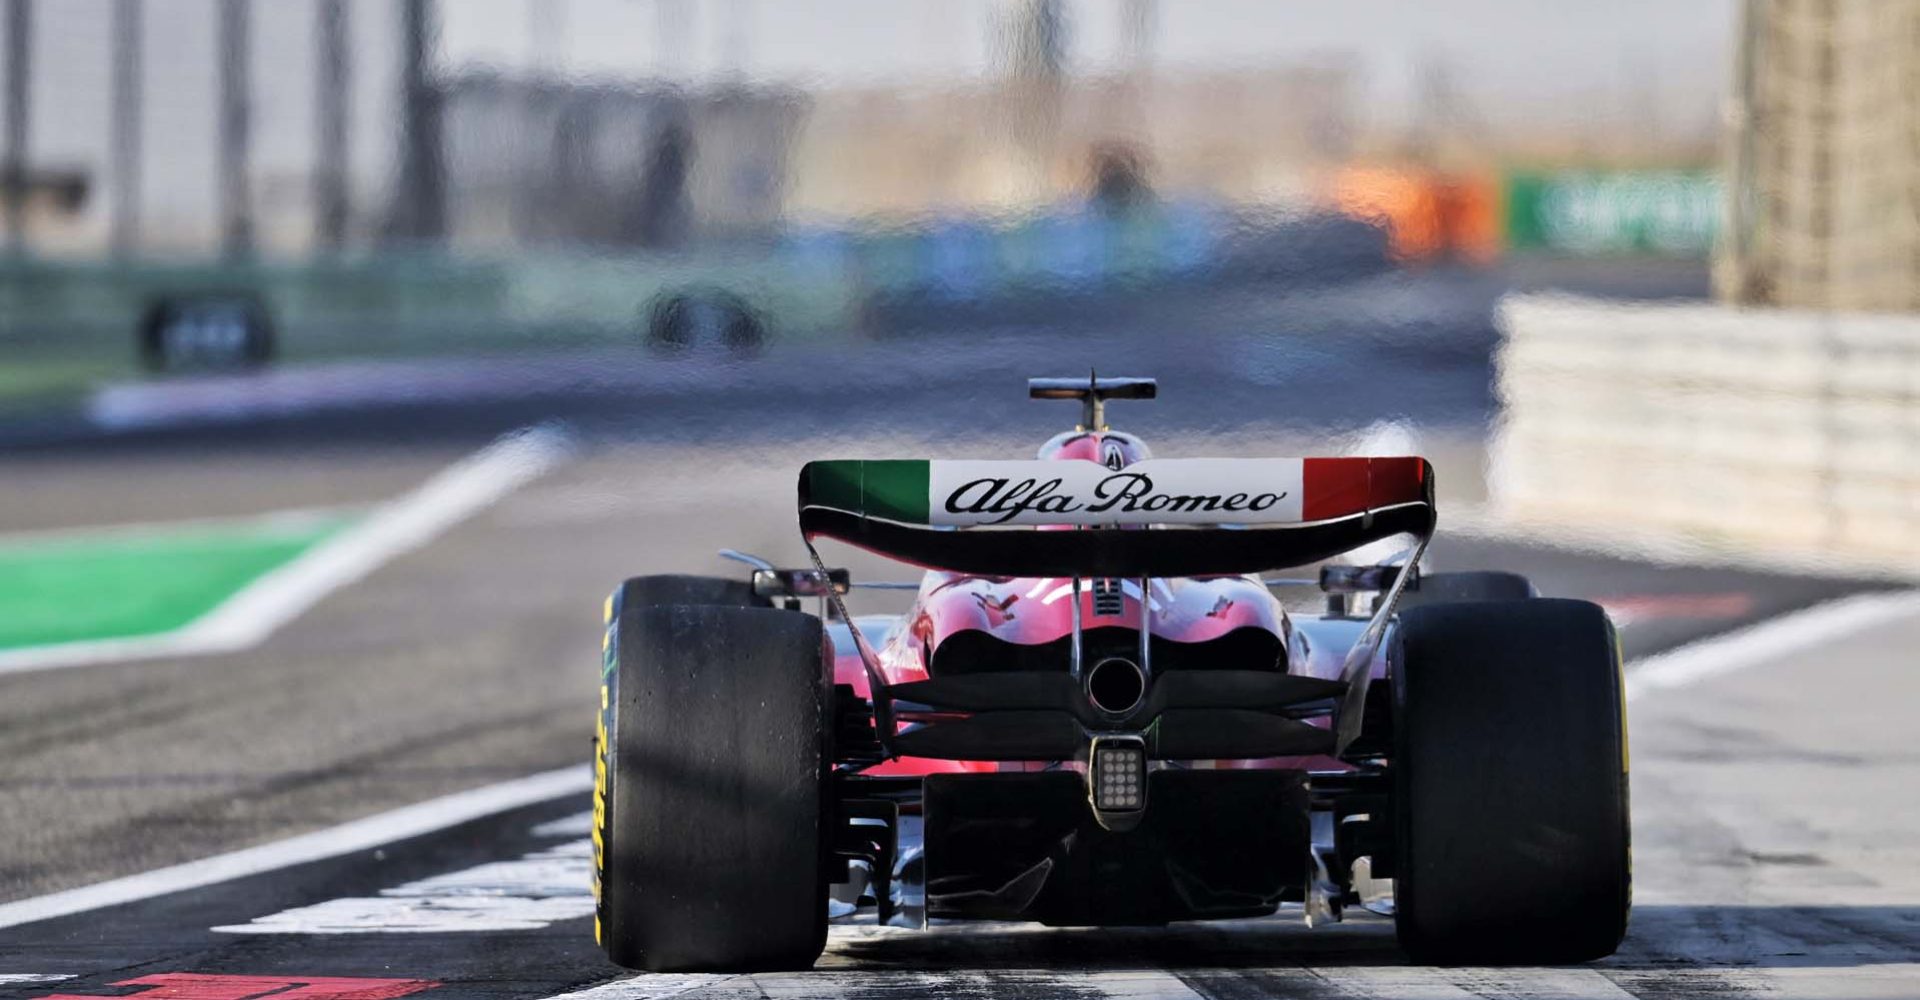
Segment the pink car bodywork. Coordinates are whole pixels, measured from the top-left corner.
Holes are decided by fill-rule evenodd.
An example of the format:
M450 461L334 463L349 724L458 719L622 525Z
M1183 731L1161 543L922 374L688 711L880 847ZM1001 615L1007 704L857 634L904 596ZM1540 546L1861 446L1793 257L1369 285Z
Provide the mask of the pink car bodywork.
M877 659L888 684L899 684L928 678L930 656L949 639L972 631L1025 647L1061 643L1072 631L1072 581L1064 578L991 578L934 571L927 573L912 607L904 616L864 616L856 622L876 648ZM1324 679L1338 679L1343 656L1366 622L1360 618L1294 619L1265 586L1253 578L1239 577L1149 579L1148 622L1153 637L1166 643L1204 643L1246 628L1262 630L1277 638L1278 663L1251 664ZM1080 599L1084 630L1118 627L1137 633L1143 608L1137 580L1116 581L1122 594L1116 613L1112 602L1101 609L1090 581L1082 580ZM835 621L827 631L834 655L835 683L849 685L862 697L870 696L868 679L847 623ZM998 763L900 758L870 768L866 773L880 775L1002 770ZM1330 757L1209 762L1218 767L1262 767L1336 772L1350 767ZM1376 680L1385 676L1384 655L1377 654L1372 668Z

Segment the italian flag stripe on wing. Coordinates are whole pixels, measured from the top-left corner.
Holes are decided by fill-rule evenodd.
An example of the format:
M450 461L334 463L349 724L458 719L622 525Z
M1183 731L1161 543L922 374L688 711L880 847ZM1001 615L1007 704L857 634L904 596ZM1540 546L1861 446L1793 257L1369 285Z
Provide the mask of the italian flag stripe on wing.
M1298 505L1284 520L1314 522L1427 499L1426 462L1416 457L1331 457L1294 460L1267 459L1231 460L1191 459L1149 460L1128 468L1151 473L1159 486L1178 492L1193 485L1197 471L1206 467L1214 489L1284 489L1268 467L1277 462L1296 462ZM808 463L803 472L804 503L913 525L935 524L933 481L959 475L1004 476L1011 482L1021 479L1078 478L1086 471L1042 461L932 462L925 460L833 460ZM1183 519L1189 522L1229 522L1243 519L1223 512L1217 516ZM1244 463L1244 484L1230 472L1236 463ZM1220 486L1220 466L1229 467L1228 486ZM1009 523L1036 523L1039 519L1028 514ZM939 523L954 523L954 518L942 512ZM1073 522L1072 517L1053 517L1052 523ZM1133 522L1161 520L1142 515ZM1094 468L1103 477L1110 470Z
M805 468L808 503L913 524L929 524L929 462L925 460L830 460L810 462Z
M1303 519L1308 522L1343 516L1401 503L1417 502L1425 499L1425 461L1415 457L1386 458L1308 458L1303 460Z

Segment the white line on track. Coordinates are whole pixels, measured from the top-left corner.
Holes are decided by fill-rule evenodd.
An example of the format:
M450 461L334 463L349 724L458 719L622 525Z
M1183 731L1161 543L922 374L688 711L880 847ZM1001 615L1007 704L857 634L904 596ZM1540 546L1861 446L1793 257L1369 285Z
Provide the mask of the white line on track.
M549 427L536 427L511 434L447 468L407 494L380 507L362 521L265 574L184 628L158 635L79 641L0 651L0 675L159 657L218 655L253 648L337 589L363 578L391 559L423 546L449 528L560 464L572 450L565 434Z
M256 917L247 923L215 926L213 932L237 934L328 934L486 932L542 929L553 923L592 915L596 904L590 889L592 875L591 811L535 826L533 835L568 840L528 853L516 860L491 860L465 869L435 875L381 890L376 896L340 897Z
M625 978L552 997L548 1000L661 1000L698 990L703 990L740 977L736 975L708 973L657 973Z
M374 848L518 808L590 791L593 774L584 764L445 796L288 839L61 892L0 905L0 929L142 900Z
M1826 643L1885 624L1920 614L1920 591L1902 590L1856 594L1824 602L1636 660L1626 674L1626 696L1630 701L1650 691L1677 688L1806 652Z

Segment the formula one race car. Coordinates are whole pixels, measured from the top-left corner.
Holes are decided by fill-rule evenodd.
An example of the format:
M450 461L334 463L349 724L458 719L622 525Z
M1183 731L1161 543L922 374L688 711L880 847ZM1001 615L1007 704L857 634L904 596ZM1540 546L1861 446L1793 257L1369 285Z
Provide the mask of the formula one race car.
M1105 400L1153 398L1151 379L1032 379L1031 396L1082 402L1080 426L1045 443L1036 461L811 461L799 474L799 526L813 565L785 570L753 557L749 580L656 575L628 580L608 599L594 798L595 934L616 963L653 970L806 968L820 955L831 920L924 926L929 919L1034 920L1048 925L1133 925L1266 915L1297 902L1311 924L1338 920L1349 906L1391 912L1403 950L1421 963L1575 963L1612 954L1624 934L1631 897L1624 711L1617 637L1596 604L1536 597L1526 579L1505 573L1421 573L1435 521L1433 468L1423 458L1152 458L1141 440L1105 425ZM844 606L849 574L823 564L814 544L825 537L928 568L905 615L853 617ZM1395 535L1412 539L1408 552L1372 566L1330 560ZM1313 584L1325 591L1325 615L1294 616L1274 592ZM1261 579L1257 572L1320 564L1315 579Z

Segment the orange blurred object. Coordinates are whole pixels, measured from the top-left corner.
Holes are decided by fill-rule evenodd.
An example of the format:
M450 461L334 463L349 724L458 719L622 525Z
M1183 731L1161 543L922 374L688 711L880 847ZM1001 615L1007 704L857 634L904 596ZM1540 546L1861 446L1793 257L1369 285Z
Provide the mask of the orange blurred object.
M1328 186L1328 201L1343 215L1382 226L1389 233L1389 250L1400 261L1461 260L1482 265L1497 260L1503 247L1498 177L1489 173L1449 174L1414 168L1351 166L1336 172Z

